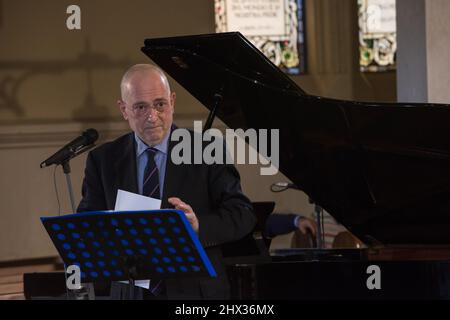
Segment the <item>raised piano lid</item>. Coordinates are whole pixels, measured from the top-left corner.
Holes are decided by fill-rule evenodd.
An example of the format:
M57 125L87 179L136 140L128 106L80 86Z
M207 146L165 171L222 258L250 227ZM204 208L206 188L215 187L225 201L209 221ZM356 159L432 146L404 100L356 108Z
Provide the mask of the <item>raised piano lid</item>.
M142 51L205 106L210 109L213 104L215 94L219 93L224 97L217 115L229 128L280 129L280 171L290 179L341 223L368 245L450 245L450 109L448 105L392 103L368 103L337 100L308 95L294 82L273 64L240 33L215 34L151 39L146 40Z

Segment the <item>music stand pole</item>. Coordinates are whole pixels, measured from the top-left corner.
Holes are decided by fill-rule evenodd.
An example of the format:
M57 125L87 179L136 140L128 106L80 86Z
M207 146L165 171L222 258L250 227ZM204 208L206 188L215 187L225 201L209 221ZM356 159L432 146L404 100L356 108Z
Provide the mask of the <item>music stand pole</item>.
M70 175L71 170L69 162L69 160L66 161L62 163L63 171L66 177L66 183L67 181L69 195L72 209L72 212L75 213L76 211L75 203L72 185Z
M135 280L138 276L138 272L137 267L138 263L135 257L122 257L123 261L125 261L125 263L127 267L127 274L129 282L129 300L134 300L135 298Z

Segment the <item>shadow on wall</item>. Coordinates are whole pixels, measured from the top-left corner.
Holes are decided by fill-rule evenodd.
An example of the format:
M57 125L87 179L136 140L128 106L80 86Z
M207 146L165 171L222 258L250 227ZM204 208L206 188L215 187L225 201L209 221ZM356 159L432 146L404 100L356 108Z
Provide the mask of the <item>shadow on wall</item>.
M26 81L33 77L45 74L56 75L60 75L66 72L75 70L84 72L86 78L85 85L87 90L84 99L84 103L74 110L72 116L73 120L86 120L86 115L94 115L99 118L108 118L109 114L108 108L96 102L92 77L94 71L118 69L121 70L128 68L132 63L129 59L124 59L113 61L106 54L92 52L89 39L86 37L84 51L79 54L76 60L27 61L0 61L0 72L6 75L0 78L0 110L9 110L19 117L24 117L25 106L21 105L18 98L18 94L21 88ZM0 2L0 27L1 25L1 0ZM22 72L17 76L15 75L17 71Z

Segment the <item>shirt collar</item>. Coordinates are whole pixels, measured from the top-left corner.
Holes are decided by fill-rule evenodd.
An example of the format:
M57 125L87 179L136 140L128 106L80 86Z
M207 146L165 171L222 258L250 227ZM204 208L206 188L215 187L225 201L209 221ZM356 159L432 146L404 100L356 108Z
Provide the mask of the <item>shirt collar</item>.
M149 147L146 143L142 141L140 137L135 133L134 134L134 135L136 143L136 156L139 157L146 151ZM156 149L164 154L167 154L168 145L168 141L170 134L169 132L163 139L160 143L152 147Z

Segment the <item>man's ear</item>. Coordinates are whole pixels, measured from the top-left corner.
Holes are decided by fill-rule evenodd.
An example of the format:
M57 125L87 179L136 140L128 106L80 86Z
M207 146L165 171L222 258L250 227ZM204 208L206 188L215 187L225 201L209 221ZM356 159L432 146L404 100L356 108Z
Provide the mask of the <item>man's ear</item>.
M126 106L123 100L119 99L118 101L117 99L117 104L121 113L122 113L123 118L126 120L128 120L128 116L126 112Z

